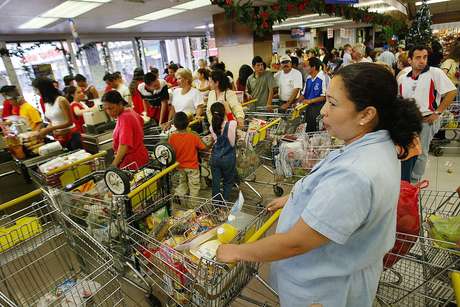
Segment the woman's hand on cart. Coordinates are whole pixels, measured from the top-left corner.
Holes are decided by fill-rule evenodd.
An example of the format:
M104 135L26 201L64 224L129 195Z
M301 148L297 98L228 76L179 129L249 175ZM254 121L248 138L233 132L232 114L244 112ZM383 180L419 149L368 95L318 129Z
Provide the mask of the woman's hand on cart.
M279 209L283 208L288 200L289 199L289 195L285 195L287 196L280 197L273 200L267 205L267 210L270 212L275 212Z
M52 133L52 130L49 126L41 129L40 128L39 134L41 138L45 138L51 131Z
M238 251L239 245L235 244L221 244L218 248L216 254L216 259L218 262L225 263L234 263L239 261L238 255Z

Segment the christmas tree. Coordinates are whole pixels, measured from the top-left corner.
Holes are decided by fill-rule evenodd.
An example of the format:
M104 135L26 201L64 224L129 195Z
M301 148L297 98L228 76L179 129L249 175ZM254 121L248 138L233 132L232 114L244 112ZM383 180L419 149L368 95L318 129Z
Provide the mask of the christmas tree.
M430 10L426 2L426 0L422 0L422 4L417 12L414 20L411 27L408 32L406 39L406 47L410 48L417 45L430 45L433 38L431 27L432 23Z

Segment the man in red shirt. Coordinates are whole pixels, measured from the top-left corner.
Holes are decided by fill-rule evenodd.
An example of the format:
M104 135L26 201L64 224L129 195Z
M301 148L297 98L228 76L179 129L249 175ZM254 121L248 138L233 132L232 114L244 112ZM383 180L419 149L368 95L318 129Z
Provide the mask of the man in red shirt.
M179 162L179 183L175 191L175 194L180 196L189 195L193 197L198 197L201 185L198 156L198 150L206 150L206 145L203 143L198 135L192 132L187 131L188 123L188 116L183 112L179 112L175 114L174 120L174 124L177 130L177 132L171 135L168 141L175 151L176 157L176 161Z

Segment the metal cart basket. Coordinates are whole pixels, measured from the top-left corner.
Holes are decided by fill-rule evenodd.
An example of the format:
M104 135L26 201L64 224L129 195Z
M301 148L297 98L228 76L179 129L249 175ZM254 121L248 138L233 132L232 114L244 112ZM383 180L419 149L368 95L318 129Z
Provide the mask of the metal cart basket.
M52 204L50 198L46 197L42 200L31 204L26 208L9 215L3 216L0 221L0 304L7 306L115 306L123 305L123 299L118 281L113 269L114 263L112 257L104 248L79 226L66 216L60 213Z

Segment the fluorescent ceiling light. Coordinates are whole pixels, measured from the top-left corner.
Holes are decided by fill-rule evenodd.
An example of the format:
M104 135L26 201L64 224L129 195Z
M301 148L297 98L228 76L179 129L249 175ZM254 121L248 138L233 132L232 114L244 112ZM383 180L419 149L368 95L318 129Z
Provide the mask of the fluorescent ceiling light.
M113 0L76 0L78 1L87 2L91 2L106 3L110 2Z
M297 17L292 17L285 20L289 22L290 21L302 19L306 19L308 18L321 16L318 14L307 14L309 15L305 15Z
M61 4L39 16L44 17L68 18L73 18L85 13L102 5L104 3L88 2L66 1Z
M340 21L344 19L341 17L329 17L331 18L316 19L304 21L299 21L299 22L283 24L275 25L274 28L286 27L298 25L303 25L308 26L308 24L317 24L321 22Z
M386 2L382 0L374 0L372 1L364 2L352 5L355 7L365 7L375 5L383 4Z
M428 4L432 4L444 2L451 1L449 0L429 0L425 2ZM422 5L422 1L419 1L414 4L417 6L418 6Z
M151 21L161 19L170 16L174 15L179 14L185 11L186 10L182 10L169 8L168 9L164 9L148 14L134 18L134 19L139 20L146 20Z
M198 26L194 28L196 29L206 29L206 25L200 25L202 26ZM210 23L212 24L209 24L207 25L209 28L213 28L214 26L214 24Z
M211 4L210 0L194 0L178 5L174 6L171 8L178 9L191 10L202 7L206 6L211 5Z
M58 18L50 18L36 17L19 26L20 29L38 29L46 26L58 20Z
M147 20L137 20L131 19L133 20L128 20L111 25L106 27L107 28L112 29L110 28L116 29L120 29L132 27L134 26L148 22Z
M397 10L398 9L393 6L388 6L384 7L374 8L369 8L370 13L371 12L382 13L389 11Z

